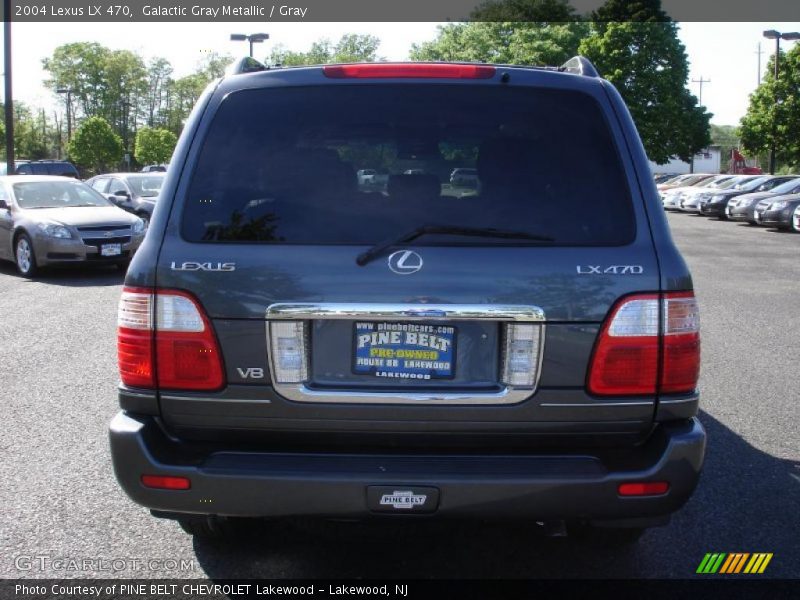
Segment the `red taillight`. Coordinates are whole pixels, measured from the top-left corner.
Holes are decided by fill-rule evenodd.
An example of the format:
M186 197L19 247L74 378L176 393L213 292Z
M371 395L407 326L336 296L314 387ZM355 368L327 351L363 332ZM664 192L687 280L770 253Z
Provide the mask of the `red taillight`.
M699 373L700 356L699 328L697 304L692 292L644 294L626 297L614 307L599 334L589 372L588 391L596 395L652 395L656 393L686 393L695 389Z
M149 475L141 475L141 482L145 487L157 489L178 490L187 490L191 488L191 483L189 479L185 477L173 476Z
M662 364L660 388L660 393L686 393L695 389L699 377L700 359L699 315L697 303L693 293L666 293L664 301L665 315Z
M328 65L323 67L323 74L329 78L437 78L460 79L488 79L494 76L496 71L495 67L483 65L453 64L438 63L371 63L365 64Z
M647 496L662 495L668 492L669 488L669 482L634 482L620 484L618 488L618 494L621 496Z
M221 354L209 321L200 304L189 293L172 290L161 290L155 291L132 288L124 288L118 311L118 357L121 380L126 386L135 387L186 390L215 390L221 388L225 382Z

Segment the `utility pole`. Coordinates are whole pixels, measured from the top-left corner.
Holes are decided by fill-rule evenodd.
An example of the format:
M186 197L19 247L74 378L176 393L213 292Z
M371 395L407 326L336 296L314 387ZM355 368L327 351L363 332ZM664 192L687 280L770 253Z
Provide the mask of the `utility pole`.
M704 83L710 83L711 79L704 79L701 74L700 79L692 79L691 81L694 83L699 83L699 93L698 104L703 107L702 100L702 92ZM694 173L694 151L690 163L690 173Z
M67 128L67 144L71 139L71 98L73 90L69 88L60 88L55 91L59 94L66 94L66 106Z
M15 171L14 140L14 130L12 80L11 37L11 0L3 0L4 32L4 66L5 100L5 133L7 173L12 175Z
M704 79L701 74L700 79L692 79L691 81L694 83L699 83L699 93L698 104L702 107L702 97L703 87L704 83L709 83L712 81L709 79Z
M764 52L761 48L761 44L759 41L757 45L757 50L756 54L758 55L757 60L757 77L758 85L761 86L761 57Z

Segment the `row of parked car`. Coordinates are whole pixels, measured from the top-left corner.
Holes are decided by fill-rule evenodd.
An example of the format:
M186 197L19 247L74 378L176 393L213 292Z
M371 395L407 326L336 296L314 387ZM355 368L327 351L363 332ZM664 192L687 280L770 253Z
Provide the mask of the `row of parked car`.
M750 175L714 174L690 174L686 175L655 177L664 210L698 213L723 220L740 221L800 233L800 175Z
M138 173L111 173L96 176L84 182L70 176L41 174L19 174L0 177L0 259L13 261L19 273L26 277L35 277L43 268L65 264L86 263L117 265L124 270L143 239L166 173L157 171Z

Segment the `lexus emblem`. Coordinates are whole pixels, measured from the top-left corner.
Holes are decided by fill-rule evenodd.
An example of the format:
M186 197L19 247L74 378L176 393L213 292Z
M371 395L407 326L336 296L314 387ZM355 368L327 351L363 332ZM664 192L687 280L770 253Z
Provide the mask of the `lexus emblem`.
M410 250L401 250L391 254L388 258L388 265L391 271L400 275L409 275L417 272L423 267L423 258L417 253Z

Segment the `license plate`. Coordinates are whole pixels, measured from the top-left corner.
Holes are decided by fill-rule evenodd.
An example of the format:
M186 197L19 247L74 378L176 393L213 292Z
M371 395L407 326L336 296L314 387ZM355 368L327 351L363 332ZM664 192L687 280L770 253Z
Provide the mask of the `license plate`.
M431 325L415 323L380 322L356 322L354 328L353 373L376 378L414 380L421 381L439 379L450 379L454 377L456 353L455 345L457 333L455 327L444 325Z
M120 255L122 251L121 248L121 244L117 243L115 244L103 244L101 247L101 256L115 256Z

